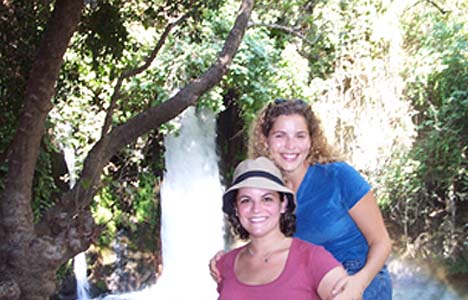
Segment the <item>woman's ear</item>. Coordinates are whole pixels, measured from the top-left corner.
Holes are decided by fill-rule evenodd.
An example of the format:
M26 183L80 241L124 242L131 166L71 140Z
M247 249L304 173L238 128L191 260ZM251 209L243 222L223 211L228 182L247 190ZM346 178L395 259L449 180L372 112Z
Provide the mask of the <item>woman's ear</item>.
M281 208L280 212L283 213L285 213L287 210L288 203L288 199L286 195L284 194L282 194Z
M266 151L268 152L269 151L269 147L267 139L267 137L266 137L262 134L261 133L260 142L263 146L265 150Z

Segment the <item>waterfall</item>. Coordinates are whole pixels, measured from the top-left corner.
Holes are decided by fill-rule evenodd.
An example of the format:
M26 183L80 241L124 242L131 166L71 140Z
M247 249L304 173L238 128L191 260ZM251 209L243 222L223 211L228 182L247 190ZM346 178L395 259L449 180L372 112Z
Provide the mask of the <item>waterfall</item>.
M76 255L73 260L73 268L76 280L76 284L77 300L89 300L90 298L88 293L89 289L89 283L87 277L87 268L86 257L84 252L83 252ZM76 181L76 158L75 151L69 143L63 142L61 145L62 150L64 153L64 158L67 166L69 178L69 185L71 189L74 186ZM65 124L63 129L67 137L71 137L72 133L72 129L69 124Z
M83 251L74 257L74 261L73 266L76 280L76 284L77 300L89 300L90 298L88 293L89 289L89 283L87 277L87 266L85 253Z
M216 283L210 278L208 265L210 258L218 251L224 248L224 237L222 205L222 193L223 189L220 183L218 163L215 146L216 127L215 116L212 112L206 111L196 112L194 107L190 107L182 114L177 121L181 129L175 134L167 136L164 141L166 150L165 157L166 170L161 188L161 233L163 268L162 274L155 285L141 291L125 294L107 296L103 299L125 299L204 300L217 299Z

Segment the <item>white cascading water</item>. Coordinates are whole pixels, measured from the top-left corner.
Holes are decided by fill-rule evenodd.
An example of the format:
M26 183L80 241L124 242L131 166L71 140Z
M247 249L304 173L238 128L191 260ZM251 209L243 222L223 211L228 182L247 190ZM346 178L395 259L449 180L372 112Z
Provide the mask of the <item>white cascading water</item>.
M73 262L73 268L76 280L76 284L77 300L90 300L89 291L89 284L87 276L87 268L86 257L85 252L81 252L74 257ZM76 169L75 164L76 158L75 151L72 146L64 142L61 148L64 154L64 158L67 166L69 178L69 185L71 189L74 186L76 181ZM63 130L66 136L70 137L72 134L72 129L69 124L65 124Z
M190 107L179 117L180 131L165 138L165 165L166 169L161 189L161 234L163 266L163 271L156 284L141 291L126 294L106 296L104 299L198 300L204 300L217 299L216 284L210 276L208 266L210 258L218 251L224 248L224 227L221 201L223 189L220 182L215 140L216 132L215 116L212 112L204 111L196 113L194 108Z
M85 252L81 252L74 257L74 265L73 263L75 277L76 279L76 284L77 300L90 300L89 291L89 283L87 277L87 266Z

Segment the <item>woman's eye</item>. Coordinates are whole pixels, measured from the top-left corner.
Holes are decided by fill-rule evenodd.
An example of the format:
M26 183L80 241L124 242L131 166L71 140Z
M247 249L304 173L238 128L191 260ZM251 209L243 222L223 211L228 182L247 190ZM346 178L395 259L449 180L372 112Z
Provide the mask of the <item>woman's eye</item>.
M274 198L270 196L266 197L264 197L264 201L269 202L274 201Z
M248 198L241 198L237 201L241 204L248 203L250 199Z
M283 133L276 133L272 135L274 136L273 137L277 139L279 139L283 137Z
M297 138L302 139L306 138L308 136L305 134L299 134L297 137Z

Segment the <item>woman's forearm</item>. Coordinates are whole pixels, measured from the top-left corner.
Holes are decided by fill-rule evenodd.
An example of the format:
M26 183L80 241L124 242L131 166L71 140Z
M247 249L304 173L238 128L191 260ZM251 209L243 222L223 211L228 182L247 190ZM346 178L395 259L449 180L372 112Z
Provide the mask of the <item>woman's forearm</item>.
M390 237L386 236L377 241L373 244L369 245L369 250L366 263L362 269L354 275L364 285L364 289L366 288L383 267L387 260L391 251L391 242Z

